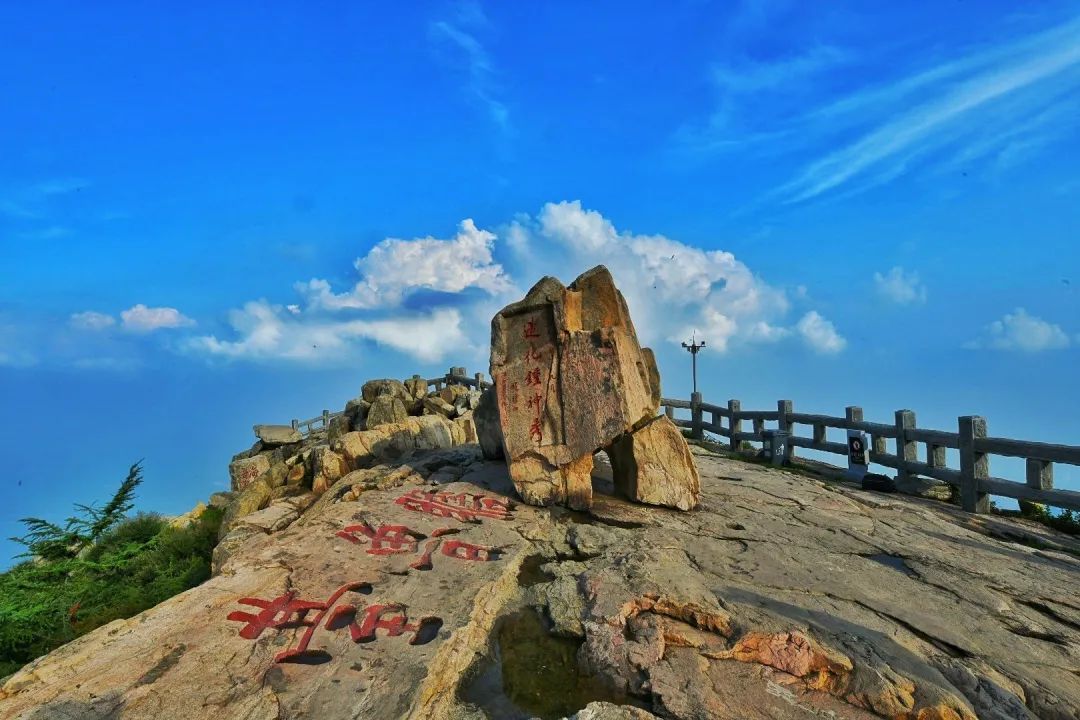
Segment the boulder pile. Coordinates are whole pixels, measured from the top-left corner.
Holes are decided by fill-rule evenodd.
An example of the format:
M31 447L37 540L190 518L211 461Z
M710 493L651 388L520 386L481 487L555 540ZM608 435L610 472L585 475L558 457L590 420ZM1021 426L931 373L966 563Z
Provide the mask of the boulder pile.
M231 492L216 494L212 502L226 508L222 537L232 530L238 520L278 502L308 494L321 495L336 482L350 473L389 461L401 459L421 451L442 449L478 441L472 413L480 403L481 392L461 385L449 385L430 392L427 380L415 375L408 380L378 379L366 382L357 397L348 401L342 413L333 415L327 427L305 437L299 430L287 425L255 425L254 430L257 440L251 448L234 456L229 466Z
M488 408L483 399L477 413L481 443L489 457L493 450L491 422L497 415L502 447L515 487L525 502L536 505L562 504L580 510L591 506L593 456L604 449L610 458L617 492L635 501L688 510L698 505L700 490L698 474L683 435L667 417L659 416L660 379L652 350L640 346L625 300L605 266L598 266L579 276L568 288L554 277L543 277L522 300L503 308L491 321L491 372L495 385L494 407Z

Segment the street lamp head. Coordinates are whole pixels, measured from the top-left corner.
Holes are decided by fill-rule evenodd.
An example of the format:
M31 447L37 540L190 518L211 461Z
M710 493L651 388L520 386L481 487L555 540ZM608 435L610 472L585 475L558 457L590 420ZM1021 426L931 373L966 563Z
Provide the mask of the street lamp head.
M688 348L691 346L684 342L682 342L681 344L683 348Z

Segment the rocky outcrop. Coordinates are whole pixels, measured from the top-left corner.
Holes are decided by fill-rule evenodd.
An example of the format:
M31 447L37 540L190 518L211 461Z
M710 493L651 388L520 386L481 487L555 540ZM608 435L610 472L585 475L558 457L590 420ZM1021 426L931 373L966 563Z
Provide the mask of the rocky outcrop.
M625 302L606 268L599 266L579 276L568 288L551 276L541 279L522 300L501 310L492 321L491 371L495 384L502 444L516 489L526 502L539 505L564 504L576 509L588 508L592 498L591 474L593 454L652 422L658 411L660 398L659 375L652 352L641 349ZM630 444L630 457L661 457L668 464L661 474L655 462L621 463L616 470L620 475L616 484L651 498L650 502L686 509L696 506L698 492L695 472L688 452L673 452L673 446L685 442L680 434L670 435L663 424L652 426ZM644 447L654 442L664 445L653 450Z
M32 663L0 685L0 717L26 720L57 717L121 717L126 720L339 717L440 720L563 716L580 720L718 719L783 720L829 717L839 720L1068 720L1080 716L1080 605L1080 543L1049 530L1060 552L999 539L1026 526L996 517L993 525L940 502L870 492L694 450L704 501L694 514L644 507L598 493L588 514L518 505L505 463L484 461L477 445L422 452L348 472L324 493L282 498L237 520L215 551L213 579L129 620L113 622ZM604 464L597 463L597 488L611 481ZM414 421L449 424L431 415Z

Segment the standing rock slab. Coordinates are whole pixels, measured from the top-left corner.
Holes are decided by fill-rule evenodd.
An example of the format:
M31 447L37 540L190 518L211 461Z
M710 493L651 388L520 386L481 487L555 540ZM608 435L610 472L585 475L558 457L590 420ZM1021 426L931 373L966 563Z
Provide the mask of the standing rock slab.
M607 450L611 461L613 478L617 490L630 499L643 503L689 510L697 506L700 495L700 480L686 441L679 430L668 417L661 415L633 432L622 435Z
M489 388L483 392L479 398L472 417L475 424L477 437L483 455L486 459L499 460L504 458L503 440L494 388Z
M507 460L516 489L527 503L539 505L564 504L579 510L591 506L592 493L591 474L593 453L652 421L659 409L659 377L653 353L640 347L625 301L605 266L598 266L578 277L568 288L552 276L541 279L522 300L505 307L492 320L491 373L495 382L500 427ZM686 487L680 492L652 493L658 503L687 509L688 498L696 498L697 477L683 438L678 437L685 451L661 453L679 463L667 469L672 484L682 477ZM616 484L630 485L630 478L620 478ZM625 462L619 470L630 471Z

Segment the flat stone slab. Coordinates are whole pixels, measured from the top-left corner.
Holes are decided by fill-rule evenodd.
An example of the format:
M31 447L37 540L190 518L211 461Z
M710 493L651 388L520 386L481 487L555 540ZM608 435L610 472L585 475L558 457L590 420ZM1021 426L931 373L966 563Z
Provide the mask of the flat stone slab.
M253 426L254 431L259 440L266 446L276 446L301 442L303 441L303 436L298 429L295 429L288 425L271 425L262 424Z
M968 515L941 502L874 493L714 455L695 447L703 504L691 513L648 507L599 495L592 514L517 504L503 463L466 461L450 473L451 454L368 471L372 487L353 500L333 502L352 487L340 482L295 520L278 508L236 549L213 579L136 617L103 627L28 665L0 687L0 718L121 717L125 720L341 717L462 719L550 717L589 671L615 689L600 697L574 696L565 715L583 718L718 718L759 719L915 717L950 719L1080 718L1080 546L1049 529L1040 548L1004 539L1023 523ZM561 634L552 638L580 668L552 663L534 637L526 649L500 627L530 611ZM501 682L478 686L476 679L501 662ZM460 480L432 486L449 474Z

